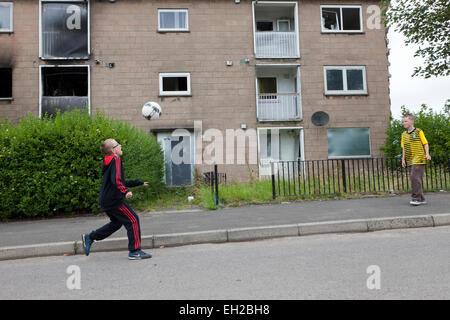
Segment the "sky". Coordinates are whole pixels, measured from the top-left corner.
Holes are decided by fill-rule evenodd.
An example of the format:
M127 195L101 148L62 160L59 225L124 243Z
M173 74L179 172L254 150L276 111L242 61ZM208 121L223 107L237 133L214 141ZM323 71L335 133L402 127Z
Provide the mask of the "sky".
M403 35L393 31L391 27L388 34L390 52L389 59L390 64L389 71L391 75L390 82L391 114L395 118L400 120L401 112L401 106L404 105L413 112L419 111L421 105L426 104L437 112L442 112L446 99L450 99L450 77L433 77L426 79L423 77L411 77L414 67L421 64L423 60L417 57L414 57L414 53L417 46L405 45Z

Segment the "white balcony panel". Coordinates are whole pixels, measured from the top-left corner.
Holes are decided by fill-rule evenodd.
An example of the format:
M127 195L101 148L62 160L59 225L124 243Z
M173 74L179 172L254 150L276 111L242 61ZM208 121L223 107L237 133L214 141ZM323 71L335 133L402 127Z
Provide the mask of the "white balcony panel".
M300 120L301 118L300 106L299 102L300 96L299 94L275 94L259 94L257 98L258 104L258 121L287 121Z
M255 34L256 58L293 58L298 57L297 34L294 32L256 32Z

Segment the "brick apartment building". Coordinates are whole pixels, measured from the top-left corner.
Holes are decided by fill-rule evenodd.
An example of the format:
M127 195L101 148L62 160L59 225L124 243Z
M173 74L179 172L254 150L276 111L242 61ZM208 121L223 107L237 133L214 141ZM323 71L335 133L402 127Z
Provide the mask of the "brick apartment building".
M269 160L300 160L380 156L390 115L389 82L386 31L383 25L375 23L379 1L300 0L296 1L206 0L100 0L80 1L19 0L0 2L0 116L15 121L30 112L38 116L69 106L89 109L91 114L100 109L113 118L125 120L153 135L161 142L166 158L166 181L171 185L192 183L195 167L201 172L210 171L212 162L224 163L218 167L230 177L241 181L267 174ZM146 121L141 115L141 107L148 101L158 102L164 111L159 120ZM181 145L178 155L190 160L180 164L172 161L173 151ZM321 113L329 120L322 123L313 121ZM180 134L182 138L172 136L174 129ZM242 136L247 136L246 143L239 143Z

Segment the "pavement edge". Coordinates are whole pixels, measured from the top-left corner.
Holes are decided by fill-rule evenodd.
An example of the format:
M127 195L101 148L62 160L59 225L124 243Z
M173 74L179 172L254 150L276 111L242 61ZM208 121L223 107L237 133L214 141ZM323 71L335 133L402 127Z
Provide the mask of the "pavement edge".
M366 219L332 221L257 227L241 228L236 228L225 230L217 230L182 233L149 235L141 237L142 249L148 249L210 243L220 243L246 241L252 241L282 237L302 236L333 233L357 233L397 229L446 226L450 224L450 213L440 214ZM0 247L0 260L7 260L49 256L84 254L81 240L70 242L61 242L5 247ZM95 243L92 248L92 252L120 251L127 251L128 240L126 237L103 240Z

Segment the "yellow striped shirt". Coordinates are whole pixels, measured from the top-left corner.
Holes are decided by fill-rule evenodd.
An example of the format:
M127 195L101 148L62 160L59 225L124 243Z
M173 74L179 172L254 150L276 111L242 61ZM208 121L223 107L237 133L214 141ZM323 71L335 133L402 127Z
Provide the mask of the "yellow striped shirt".
M416 127L412 132L409 133L406 131L403 132L401 138L401 146L405 151L405 158L407 165L420 164L426 164L426 160L425 151L423 146L428 143L422 130Z

